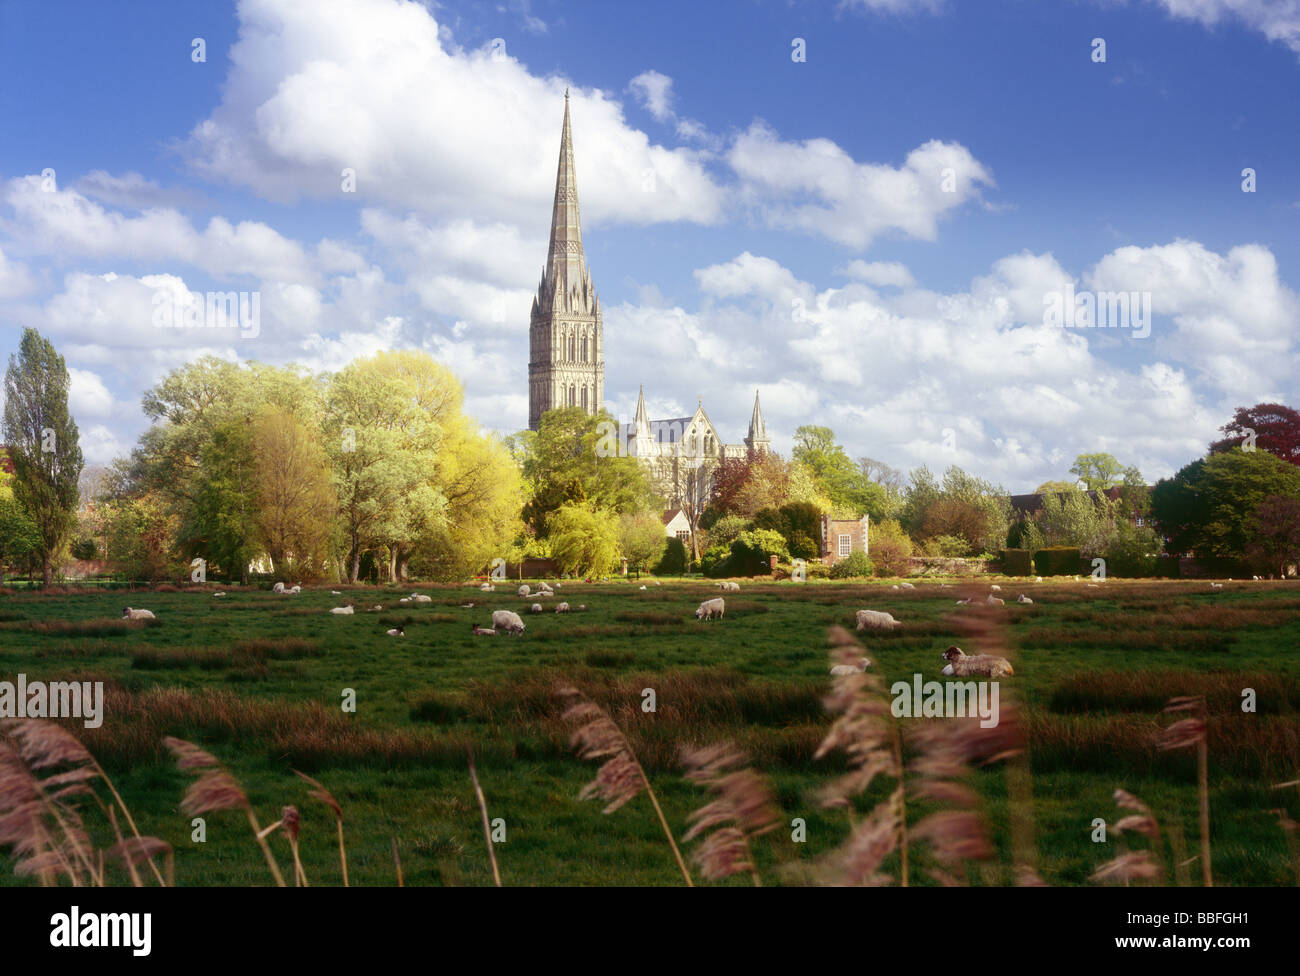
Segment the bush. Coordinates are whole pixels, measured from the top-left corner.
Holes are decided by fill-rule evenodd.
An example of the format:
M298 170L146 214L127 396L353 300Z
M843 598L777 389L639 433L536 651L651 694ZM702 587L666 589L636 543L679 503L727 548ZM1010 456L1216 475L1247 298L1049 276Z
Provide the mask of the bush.
M1045 576L1066 575L1076 575L1080 573L1081 556L1079 547L1061 546L1053 546L1038 550L1034 555L1033 560L1037 575Z
M970 544L963 537L951 535L937 535L927 541L925 548L925 555L952 558L960 558L969 554L971 550Z
M895 520L884 520L873 525L870 531L869 542L870 557L877 576L903 576L908 575L913 548L911 539Z
M1006 575L1013 576L1026 576L1033 575L1033 561L1030 551L1026 549L1009 548L1001 551L1002 572Z
M789 550L792 558L802 558L808 560L817 559L820 555L820 545L805 533L796 531L789 539Z
M96 559L98 554L98 548L94 539L81 539L74 544L71 551L74 558L79 560L88 561Z
M726 515L716 520L708 531L709 547L720 546L729 550L731 543L740 535L751 528L751 523L745 518L734 515Z
M830 575L830 568L819 560L807 560L805 566L805 576L807 580L820 579L827 579ZM775 578L779 580L791 578L793 571L793 563L778 563Z
M831 579L841 579L871 576L875 570L871 559L864 552L856 551L839 560L830 568L829 575Z
M702 554L700 566L702 572L705 576L714 577L727 575L725 571L730 555L730 547L719 545L713 545Z
M776 555L779 562L790 562L790 553L783 537L772 529L755 529L743 533L732 542L728 564L729 575L747 576L764 575L770 573L770 557Z
M653 572L660 575L678 575L686 572L688 561L688 554L684 543L679 539L674 537L668 539L663 555L653 568Z

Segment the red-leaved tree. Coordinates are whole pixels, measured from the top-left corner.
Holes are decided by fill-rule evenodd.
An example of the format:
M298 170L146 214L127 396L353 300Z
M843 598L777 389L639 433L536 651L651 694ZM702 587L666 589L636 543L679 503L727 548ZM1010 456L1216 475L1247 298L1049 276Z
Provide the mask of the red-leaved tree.
M1233 419L1220 429L1228 436L1211 444L1210 452L1220 452L1239 445L1248 448L1252 443L1256 449L1266 451L1292 464L1300 466L1300 412L1279 403L1262 403L1248 408L1237 408Z

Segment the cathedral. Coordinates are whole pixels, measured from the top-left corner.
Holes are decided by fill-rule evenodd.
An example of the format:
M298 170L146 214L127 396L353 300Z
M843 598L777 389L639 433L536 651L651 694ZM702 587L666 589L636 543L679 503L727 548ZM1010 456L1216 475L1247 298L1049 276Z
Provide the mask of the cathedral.
M529 429L538 430L543 413L558 407L579 407L593 415L604 407L604 341L601 309L583 253L567 90L547 259L530 314ZM620 427L620 451L637 457L647 468L658 490L675 506L688 505L698 513L711 488L713 470L722 458L738 458L771 449L756 390L748 434L741 444L725 444L700 402L691 416L661 420L649 419L642 387L633 421Z

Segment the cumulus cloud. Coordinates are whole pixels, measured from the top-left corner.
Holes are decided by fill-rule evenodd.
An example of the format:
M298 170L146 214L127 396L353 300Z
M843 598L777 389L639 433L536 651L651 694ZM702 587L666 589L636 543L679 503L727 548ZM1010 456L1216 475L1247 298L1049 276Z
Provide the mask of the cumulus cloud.
M1208 27L1213 27L1222 22L1238 22L1250 29L1260 32L1270 41L1281 43L1300 56L1300 0L1153 0L1175 18L1194 20Z
M69 410L75 418L110 416L115 408L114 399L102 380L97 374L91 371L68 367L69 380L68 397Z
M0 299L14 298L26 294L35 287L34 279L23 263L7 258L4 252L0 249Z
M308 6L264 0L248 0L239 6L240 36L230 53L231 66L219 107L192 131L184 149L192 167L207 178L249 187L270 198L292 201L303 194L339 200L343 169L355 171L358 197L447 216L513 220L519 213L546 215L553 190L554 170L537 162L557 157L565 79L535 77L519 62L490 48L463 51L442 36L431 12L422 5L381 0L338 0L325 18ZM595 222L717 221L723 196L695 150L662 148L625 122L620 104L603 93L571 86L573 127L584 215Z
M652 69L644 72L633 78L629 84L629 88L636 96L652 117L661 122L671 120L675 114L672 107L672 78Z
M912 274L906 266L899 262L867 262L860 260L855 260L839 269L837 273L861 280L868 284L883 287L889 286L903 288L910 287L915 283Z
M772 226L820 234L849 247L864 248L882 233L893 232L926 240L935 239L939 217L980 196L980 187L993 186L992 174L962 145L932 140L912 150L901 167L859 163L831 140L818 138L799 143L782 140L771 128L761 122L753 124L729 149L728 160L742 181L741 191L745 200Z

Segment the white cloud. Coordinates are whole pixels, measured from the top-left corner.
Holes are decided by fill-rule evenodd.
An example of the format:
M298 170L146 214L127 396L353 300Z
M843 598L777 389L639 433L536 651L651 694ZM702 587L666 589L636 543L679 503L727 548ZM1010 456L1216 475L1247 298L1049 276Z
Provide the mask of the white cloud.
M14 298L25 294L34 289L35 285L34 279L24 264L7 258L2 250L0 250L0 299Z
M387 0L336 0L326 18L309 6L269 0L248 0L239 7L240 37L230 52L231 65L219 107L193 130L184 149L193 167L206 178L250 187L271 199L292 200L304 194L340 200L342 169L356 171L358 197L449 217L514 220L521 212L544 220L553 191L554 169L537 161L557 158L565 79L538 78L510 56L494 57L490 48L466 52L440 36L438 25L424 6ZM721 193L694 150L662 148L625 123L620 104L603 93L572 87L573 126L584 217L593 220L716 222L721 213Z
M1300 56L1300 0L1154 0L1173 17L1193 20L1211 28L1225 21L1236 21L1253 30L1260 32L1270 41L1282 43Z
M670 120L675 117L673 107L672 78L652 69L635 76L629 84L629 88L655 120L662 122Z
M85 462L91 464L107 464L117 458L129 454L130 445L126 443L113 431L102 423L85 426L78 425L79 442Z
M909 288L915 284L913 276L907 267L899 262L867 262L860 260L854 260L842 268L837 270L838 273L864 281L868 284L883 287Z
M880 234L892 231L929 241L936 237L938 217L980 196L980 186L993 186L992 175L964 146L933 140L911 151L902 167L858 163L831 140L819 138L797 143L781 140L772 129L757 122L736 140L727 157L742 181L741 195L770 225L821 234L849 247L865 248Z
M924 13L935 13L942 9L944 0L841 0L840 8L860 9L874 13L897 14Z
M99 376L91 371L68 367L69 380L68 399L69 409L75 419L86 417L108 417L113 413L115 405L113 397Z

